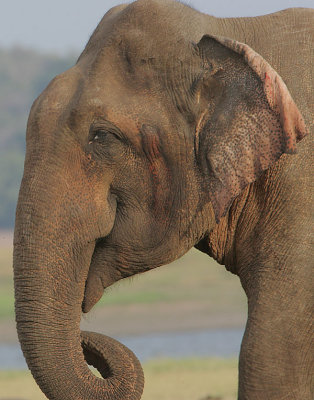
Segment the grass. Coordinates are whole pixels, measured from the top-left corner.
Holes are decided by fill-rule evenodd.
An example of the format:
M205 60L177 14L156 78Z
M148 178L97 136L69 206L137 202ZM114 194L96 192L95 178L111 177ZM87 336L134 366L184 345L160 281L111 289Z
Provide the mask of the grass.
M144 367L146 383L144 391L143 400L193 400L204 399L210 396L226 399L235 399L237 391L237 359L205 359L167 360L156 360L146 363Z
M99 302L100 305L104 304L108 305L115 304L146 303L192 301L198 301L205 302L212 305L218 312L227 309L234 311L243 310L245 299L238 278L226 271L224 267L219 265L213 260L204 254L194 249L180 259L167 266L160 267L146 273L116 284L109 289Z
M237 312L245 309L245 298L237 277L226 271L224 267L219 265L205 254L193 249L183 257L168 266L164 266L129 279L119 282L108 289L98 304L98 307L105 305L144 304L195 301L206 303L209 310L220 312L227 310L231 312ZM0 319L14 318L14 297L12 263L12 248L0 248Z
M187 359L181 360L165 359L155 360L148 362L143 365L145 376L145 387L142 400L200 400L208 398L209 396L216 397L226 400L236 399L237 389L237 359L217 359L205 358L203 359ZM34 400L44 400L45 396L41 392L28 371L0 371L0 377L1 397L9 399Z
M12 318L14 314L14 297L13 280L12 257L12 247L2 247L0 250L0 319L8 318Z

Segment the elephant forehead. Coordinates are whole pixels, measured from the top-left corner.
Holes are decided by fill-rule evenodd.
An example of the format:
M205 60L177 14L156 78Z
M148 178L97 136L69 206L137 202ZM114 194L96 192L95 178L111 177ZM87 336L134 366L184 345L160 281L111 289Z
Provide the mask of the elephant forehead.
M143 124L157 125L165 127L169 126L169 120L167 110L169 110L170 104L167 105L168 101L161 93L157 95L149 91L133 90L126 85L123 77L120 79L107 73L105 77L94 77L86 80L82 89L79 99L76 103L72 102L72 106L68 118L68 122L73 129L82 127L82 123L92 124L106 120L117 126L120 130L126 134L131 134L139 131Z
M102 19L89 41L81 57L94 56L101 49L112 47L119 49L121 55L132 60L133 56L137 57L139 62L143 59L147 59L154 54L158 53L160 57L166 57L170 50L178 54L181 51L185 52L185 40L191 41L196 41L200 40L201 34L198 26L190 23L190 17L200 15L197 11L188 8L179 2L171 0L165 0L161 1L157 0L139 0L127 5L110 10Z

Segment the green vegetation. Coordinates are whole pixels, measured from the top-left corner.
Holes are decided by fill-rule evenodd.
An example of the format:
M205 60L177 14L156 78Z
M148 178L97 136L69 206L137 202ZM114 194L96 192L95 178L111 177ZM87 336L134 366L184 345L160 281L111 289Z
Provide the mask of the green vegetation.
M144 364L144 370L146 383L142 400L200 400L205 399L209 396L220 398L224 400L236 399L237 387L237 359L205 359L198 359L174 360L168 359L154 360ZM0 378L1 396L5 398L20 398L24 400L44 400L45 396L41 392L34 381L29 371L0 371Z
M127 280L119 282L107 290L105 296L103 296L99 304L119 304L169 302L190 301L200 301L205 302L219 312L228 309L235 312L243 310L244 302L244 298L243 293L240 287L238 278L226 271L224 267L220 266L207 256L196 250L192 250L183 257L166 267L164 266ZM225 296L220 295L225 292Z
M4 228L13 227L14 221L15 209L19 187L22 175L24 158L25 144L25 136L28 114L34 100L47 85L51 79L59 73L67 69L75 63L75 56L61 57L41 54L34 51L17 48L11 49L0 49L0 125L1 129L0 136L0 228Z
M0 248L0 319L9 318L13 318L14 308L14 298L13 281L12 258L12 248L8 248Z

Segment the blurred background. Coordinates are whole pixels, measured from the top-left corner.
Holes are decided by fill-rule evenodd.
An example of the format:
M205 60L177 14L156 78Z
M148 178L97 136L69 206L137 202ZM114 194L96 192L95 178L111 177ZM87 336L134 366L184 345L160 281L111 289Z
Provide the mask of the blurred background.
M238 279L205 255L193 250L174 263L113 286L96 307L88 315L83 317L82 328L101 332L119 339L133 350L143 363L147 382L143 396L143 400L186 400L235 399L237 388L237 359L246 319L246 300ZM51 2L40 0L12 0L2 4L0 16L0 400L37 400L45 398L31 378L19 348L14 319L14 303L12 265L12 244L15 208L23 167L25 147L25 129L31 104L54 76L73 65L103 15L112 7L123 2L118 0L55 0ZM248 0L193 0L184 2L202 12L221 17L262 15L290 7L313 7L314 0L265 0L259 3Z

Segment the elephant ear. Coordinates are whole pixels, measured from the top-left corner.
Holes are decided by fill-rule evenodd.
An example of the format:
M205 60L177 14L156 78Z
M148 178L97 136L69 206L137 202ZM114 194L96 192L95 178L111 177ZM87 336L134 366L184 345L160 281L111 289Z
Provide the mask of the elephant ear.
M247 45L227 38L205 35L197 45L197 51L203 62L203 75L196 91L198 103L207 107L199 112L200 117L197 124L195 144L198 164L205 177L205 191L209 194L214 210L217 224L226 212L234 198L243 190L245 186L254 181L267 169L285 153L292 154L296 152L296 143L308 133L304 120L287 87L280 76L268 63L264 58Z

